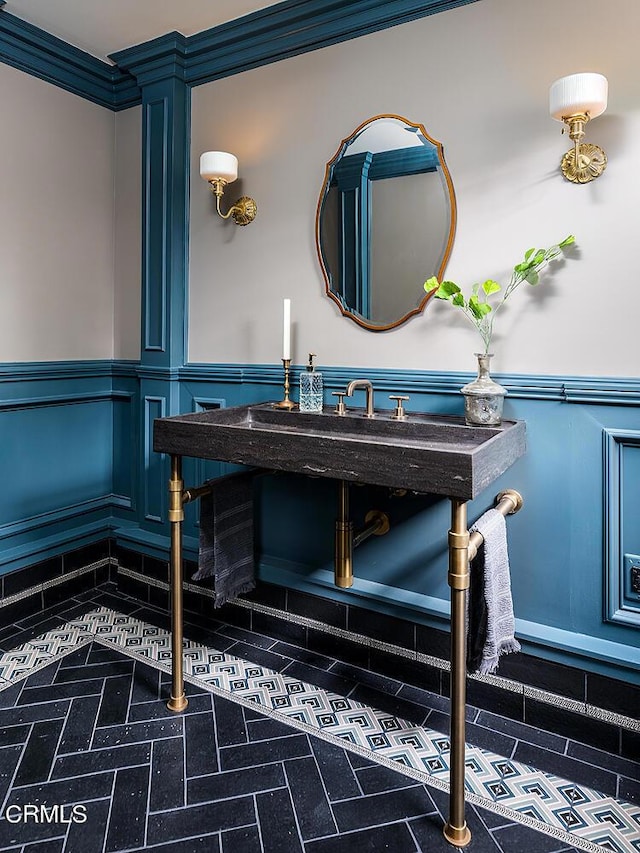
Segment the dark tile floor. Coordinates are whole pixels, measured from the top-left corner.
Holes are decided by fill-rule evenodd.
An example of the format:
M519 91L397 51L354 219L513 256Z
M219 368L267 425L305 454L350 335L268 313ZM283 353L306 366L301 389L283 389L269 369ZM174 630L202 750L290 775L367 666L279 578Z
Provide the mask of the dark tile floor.
M447 794L246 707L189 685L190 702L186 714L177 716L167 711L168 677L152 666L91 642L0 692L0 850L24 853L110 853L139 850L229 853L334 853L366 851L451 851L441 833L447 802ZM213 619L187 628L188 636L306 680L440 730L447 726L446 703L436 695ZM638 791L638 766L563 738L470 708L469 739L503 755L533 756L537 766L547 763L551 771L611 793ZM109 585L0 630L0 649L9 650L99 603L159 625L166 617L123 596ZM500 853L555 853L576 848L470 804L467 817L473 834L470 850ZM54 821L8 820L41 803L60 806ZM85 807L74 814L73 805Z

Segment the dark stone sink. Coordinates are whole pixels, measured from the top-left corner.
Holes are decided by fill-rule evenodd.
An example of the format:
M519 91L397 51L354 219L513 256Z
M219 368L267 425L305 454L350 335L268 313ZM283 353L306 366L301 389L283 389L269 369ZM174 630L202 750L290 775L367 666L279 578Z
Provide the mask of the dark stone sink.
M154 421L154 451L211 459L248 465L444 495L466 500L476 496L525 452L525 423L505 420L500 427L470 427L460 417L430 414L411 414L403 421L392 420L390 410L378 411L373 419L364 417L363 410L353 409L343 416L337 416L329 406L320 414L281 410L268 403L206 411L160 419Z

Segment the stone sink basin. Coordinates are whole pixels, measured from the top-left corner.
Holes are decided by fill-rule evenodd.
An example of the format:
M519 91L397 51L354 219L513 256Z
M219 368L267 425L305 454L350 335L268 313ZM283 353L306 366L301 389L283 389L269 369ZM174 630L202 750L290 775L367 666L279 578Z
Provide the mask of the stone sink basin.
M443 495L465 500L474 498L525 452L525 423L505 420L500 427L470 427L461 417L431 414L408 414L406 420L392 420L392 410L377 411L374 419L366 418L362 409L350 409L346 415L338 416L327 406L321 414L277 409L270 402L254 405L223 408L159 419L154 422L154 451L347 480Z

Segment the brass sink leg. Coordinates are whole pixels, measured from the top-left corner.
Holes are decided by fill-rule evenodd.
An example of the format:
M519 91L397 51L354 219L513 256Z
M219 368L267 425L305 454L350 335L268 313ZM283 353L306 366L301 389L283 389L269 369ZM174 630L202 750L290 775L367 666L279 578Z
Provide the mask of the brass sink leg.
M353 585L353 524L349 517L349 482L340 479L339 483L338 506L338 516L335 526L334 580L337 587L348 588Z
M188 701L185 696L183 674L183 600L182 577L182 525L184 518L183 497L182 462L180 455L171 455L171 472L169 484L169 496L170 500L168 516L171 530L171 548L170 571L171 595L171 631L172 653L172 683L171 696L167 703L169 709L176 712L182 711L187 707Z
M448 580L451 590L451 683L450 706L450 791L449 818L443 830L445 838L454 846L465 847L471 842L471 834L465 819L465 716L466 694L466 633L465 626L467 593L469 586L469 533L467 527L467 509L466 502L451 498L451 529L449 533L449 569Z

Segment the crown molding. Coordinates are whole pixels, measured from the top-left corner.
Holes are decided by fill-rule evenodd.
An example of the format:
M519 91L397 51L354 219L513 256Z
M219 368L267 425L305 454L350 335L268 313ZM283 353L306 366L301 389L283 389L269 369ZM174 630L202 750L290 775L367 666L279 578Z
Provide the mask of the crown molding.
M427 16L479 1L475 0L287 0L192 36L187 41L187 82L194 86L303 53L308 52Z
M135 79L115 66L110 65L4 10L5 0L0 0L0 61L39 78L109 109L119 110L140 102L140 92Z
M420 18L473 3L480 0L287 0L189 37L173 32L133 47L113 53L109 58L116 63L112 66L3 10L7 0L0 0L0 61L45 80L102 106L118 111L141 103L140 87L172 76L194 86Z

